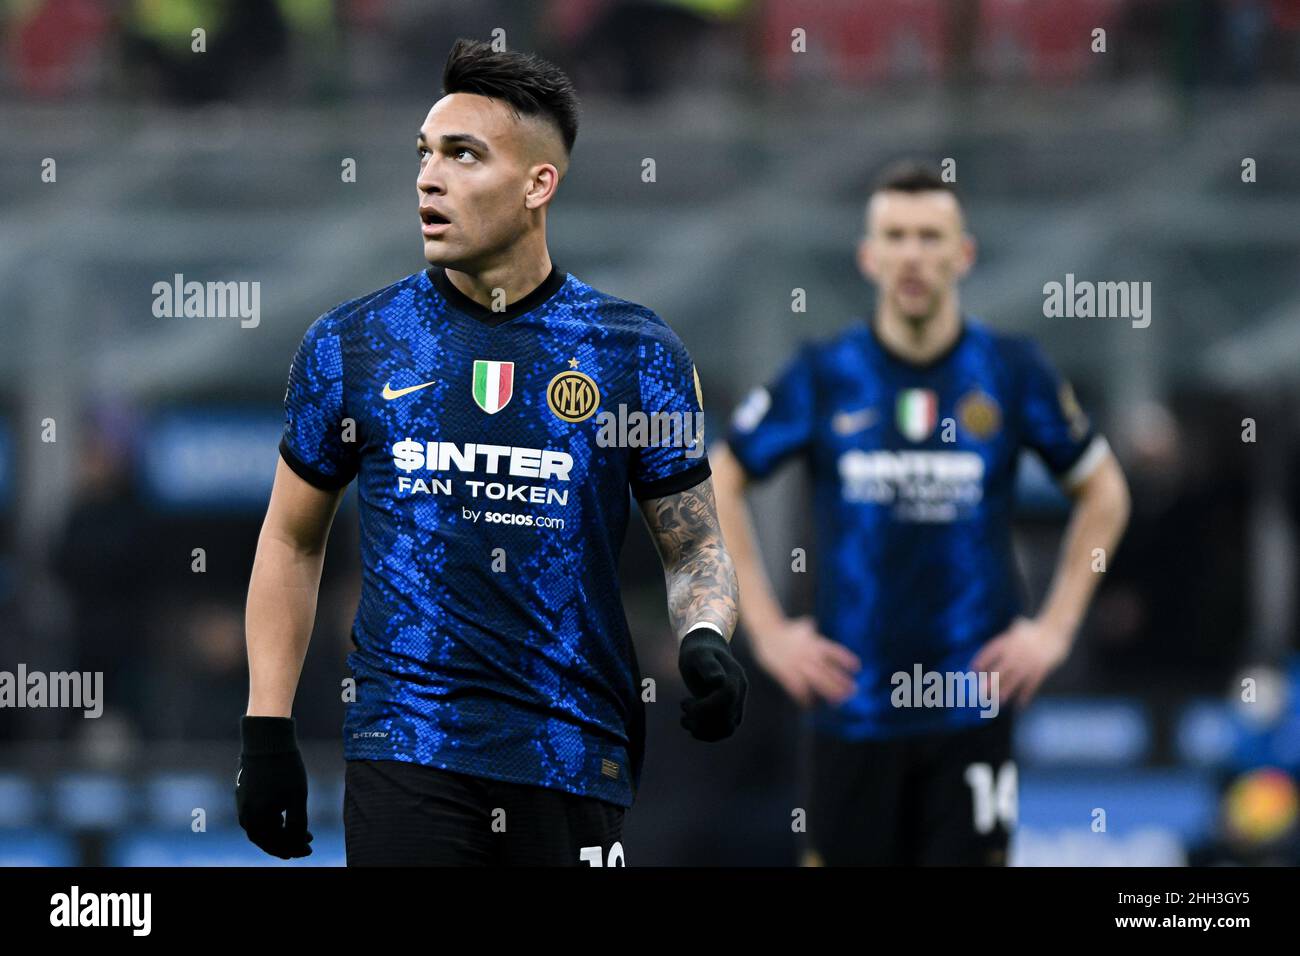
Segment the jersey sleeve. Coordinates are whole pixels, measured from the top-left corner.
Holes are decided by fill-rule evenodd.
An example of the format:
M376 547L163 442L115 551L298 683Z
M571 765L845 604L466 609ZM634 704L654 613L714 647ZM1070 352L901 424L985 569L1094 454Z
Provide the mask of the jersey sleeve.
M634 446L629 481L634 497L639 500L658 498L684 491L703 481L712 474L705 451L703 434L702 395L698 375L685 347L676 334L660 320L640 343L638 376L641 410L653 420L657 416L669 416L658 420L669 423L669 427L658 429L658 442Z
M328 316L322 316L309 327L293 359L284 400L286 422L279 448L281 456L292 470L305 481L323 490L337 490L348 484L357 473L358 464L357 441L344 441L343 374L341 343L336 327L329 322Z
M807 450L811 444L814 432L814 381L811 346L804 346L770 384L753 390L737 408L733 415L727 439L727 445L750 477L761 479L769 475L784 461Z
M1070 384L1054 367L1036 344L1025 341L1022 362L1023 387L1021 413L1023 441L1044 460L1060 483L1070 488L1086 479L1109 451L1107 441L1096 432L1077 400Z

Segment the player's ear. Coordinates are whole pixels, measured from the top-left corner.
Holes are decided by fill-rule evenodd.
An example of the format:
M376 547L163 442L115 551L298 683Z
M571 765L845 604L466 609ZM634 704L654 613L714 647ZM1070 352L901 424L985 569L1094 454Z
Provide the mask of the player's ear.
M876 280L876 265L871 250L869 235L865 234L859 240L856 253L856 259L859 270L863 277L871 281Z
M961 257L959 267L959 277L965 277L974 265L977 255L977 243L974 237L968 233L963 233L961 241Z
M544 163L531 168L529 181L525 196L525 206L529 209L538 209L550 202L557 188L560 178L559 170L552 163Z

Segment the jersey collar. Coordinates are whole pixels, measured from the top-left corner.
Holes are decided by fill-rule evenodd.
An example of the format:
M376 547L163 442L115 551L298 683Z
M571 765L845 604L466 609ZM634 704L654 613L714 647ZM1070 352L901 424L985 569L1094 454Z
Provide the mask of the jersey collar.
M449 307L478 320L489 326L496 326L536 309L559 291L566 279L566 273L558 268L552 259L552 270L541 283L525 296L508 305L503 311L493 311L465 295L447 278L445 269L440 266L430 266L426 271L433 286L445 299Z
M918 362L905 357L890 349L878 333L874 316L867 317L866 322L871 338L877 348L892 361L913 369L927 370L936 367L946 361L965 341L969 324L969 316L963 313L959 316L959 333L945 349L925 362Z

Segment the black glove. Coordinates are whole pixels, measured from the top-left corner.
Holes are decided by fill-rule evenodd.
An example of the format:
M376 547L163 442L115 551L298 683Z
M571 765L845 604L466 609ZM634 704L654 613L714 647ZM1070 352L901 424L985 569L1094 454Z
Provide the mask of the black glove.
M709 627L697 626L687 633L681 643L679 654L679 670L692 697L682 701L682 726L696 738L705 741L718 741L731 735L741 723L747 687L747 682L743 669L732 655L728 641Z
M311 855L312 834L307 831L307 775L296 741L294 718L245 716L241 720L242 749L235 791L239 823L253 843L266 852L283 860Z

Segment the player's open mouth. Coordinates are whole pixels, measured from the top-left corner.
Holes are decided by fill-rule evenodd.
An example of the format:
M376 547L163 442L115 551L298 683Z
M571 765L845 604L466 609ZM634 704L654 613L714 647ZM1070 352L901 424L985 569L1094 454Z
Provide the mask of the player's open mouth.
M421 207L420 214L422 225L422 233L426 236L436 236L450 226L450 221L444 216L431 209Z

